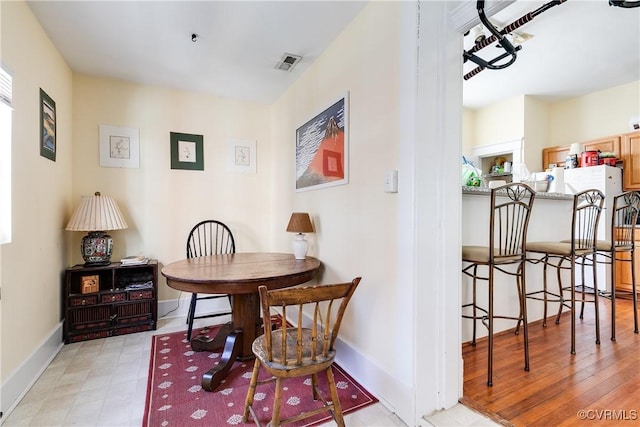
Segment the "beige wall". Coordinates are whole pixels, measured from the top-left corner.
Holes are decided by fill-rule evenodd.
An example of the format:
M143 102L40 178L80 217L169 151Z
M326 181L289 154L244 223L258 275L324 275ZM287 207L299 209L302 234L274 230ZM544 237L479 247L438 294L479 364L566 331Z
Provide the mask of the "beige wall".
M607 136L630 132L629 121L631 117L640 115L640 80L593 93L588 95L571 99L553 104L550 109L550 143L546 146L553 146L570 144L576 142L582 142Z
M3 2L1 27L2 37L2 63L13 72L12 199L12 242L2 246L2 324L1 337L2 345L1 372L3 385L26 358L51 335L61 322L60 297L61 276L67 263L64 225L71 205L72 117L72 74L24 2ZM41 87L56 102L57 154L55 163L39 155L40 118L39 113L39 91Z
M491 105L487 107L475 111L474 143L474 147L496 144L519 139L524 136L525 126L525 111L524 96L517 96Z
M542 149L548 145L549 141L549 108L547 104L531 96L525 96L524 102L525 106L524 137L524 146L523 148L525 163L531 172L542 171Z
M114 239L114 260L126 255L143 254L158 260L162 265L185 257L186 236L193 225L203 219L218 219L228 224L235 236L237 252L266 251L270 249L270 169L271 146L269 106L243 102L205 95L80 75L74 75L74 129L73 194L74 206L82 195L89 195L97 191L111 196L117 201L129 225L129 229L111 232ZM99 167L99 124L140 129L140 168ZM204 171L174 170L170 167L170 132L176 132L203 135ZM230 138L255 139L257 151L257 174L245 174L227 171L227 142ZM74 264L82 261L78 247L83 233L74 233L69 255ZM179 293L167 287L164 278L159 277L159 300L175 299ZM282 235L286 225L287 218L280 218Z
M394 337L399 326L392 321L397 315L396 289L397 219L397 194L383 193L384 174L387 169L397 169L397 158L399 64L400 6L392 2L379 2L369 5L333 43L314 64L274 105L272 110L273 142L273 218L287 218L291 209L310 212L317 225L312 254L322 260L325 267L323 281L349 280L356 276L362 276L363 280L350 304L341 333L362 355L378 366L383 366L392 377L402 354L381 337ZM324 189L293 193L294 168L291 160L295 129L348 91L350 98L349 120L350 162L349 184ZM278 248L285 248L291 239L274 229L272 234L279 237ZM370 48L363 48L363 38ZM378 389L377 393L385 394L385 390ZM399 178L402 189L402 173Z
M465 108L463 111L463 118L462 141L462 151L463 155L467 156L471 156L473 148L475 144L475 140L476 114L475 110Z

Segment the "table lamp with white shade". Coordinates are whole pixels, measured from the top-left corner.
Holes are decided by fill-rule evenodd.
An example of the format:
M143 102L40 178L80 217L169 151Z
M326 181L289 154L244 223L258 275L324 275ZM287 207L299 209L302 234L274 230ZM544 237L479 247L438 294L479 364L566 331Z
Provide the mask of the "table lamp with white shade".
M305 259L308 248L308 244L304 237L304 233L310 233L314 232L312 224L308 213L294 212L292 214L286 230L288 232L292 232L297 233L294 241L293 242L294 259Z
M579 143L571 143L569 154L565 163L565 168L568 169L577 168L579 165L578 157L579 158L582 151L582 145Z
M128 226L116 203L111 197L101 195L99 191L92 196L82 196L80 201L66 227L70 231L88 231L87 235L82 239L81 248L82 255L85 262L85 266L106 265L110 264L110 259L113 248L113 239L104 231L126 229Z

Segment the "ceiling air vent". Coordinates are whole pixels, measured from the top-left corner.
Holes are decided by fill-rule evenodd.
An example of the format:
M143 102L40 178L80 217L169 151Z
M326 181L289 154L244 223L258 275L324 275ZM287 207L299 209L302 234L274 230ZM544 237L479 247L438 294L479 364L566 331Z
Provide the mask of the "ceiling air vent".
M282 57L280 61L276 64L275 68L279 70L287 71L291 71L293 68L302 58L301 56L287 53L285 53Z

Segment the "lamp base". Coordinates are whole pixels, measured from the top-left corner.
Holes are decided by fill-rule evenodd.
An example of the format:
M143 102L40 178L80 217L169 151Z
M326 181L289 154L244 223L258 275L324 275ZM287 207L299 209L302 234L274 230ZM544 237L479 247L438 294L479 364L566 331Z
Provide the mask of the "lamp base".
M304 237L304 234L298 233L294 241L293 242L293 246L294 258L302 260L306 258L306 254L308 249L308 244Z
M110 259L113 247L113 240L109 235L101 231L92 231L82 239L81 246L81 252L86 266L92 266L107 265L111 263Z

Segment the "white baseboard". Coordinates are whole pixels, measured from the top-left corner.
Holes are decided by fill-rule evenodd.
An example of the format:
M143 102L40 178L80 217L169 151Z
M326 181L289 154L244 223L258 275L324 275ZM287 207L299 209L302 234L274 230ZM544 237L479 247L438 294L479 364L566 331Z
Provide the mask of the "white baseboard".
M395 378L391 376L382 368L338 337L336 344L336 361L345 371L379 400L381 404L387 408L390 412L394 413L405 422L413 419L413 412L415 392L411 386L401 383Z
M386 370L343 340L339 336L336 341L336 362L356 381L376 397L383 406L396 415L408 425L413 425L415 406L415 390L413 386L401 383L397 378L390 376ZM304 325L310 323L311 319L305 314Z
M25 359L15 371L10 374L0 387L0 409L2 412L2 418L0 418L0 425L4 422L11 413L55 357L64 345L63 338L63 324L61 321L47 338Z

